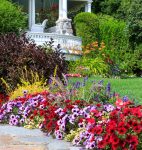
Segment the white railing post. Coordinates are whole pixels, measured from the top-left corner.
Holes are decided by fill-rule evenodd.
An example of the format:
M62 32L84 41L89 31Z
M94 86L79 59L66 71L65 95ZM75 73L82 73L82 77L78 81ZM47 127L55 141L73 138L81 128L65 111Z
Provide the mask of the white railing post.
M32 0L32 25L36 24L35 23L35 0Z
M59 0L59 19L67 19L67 0Z
M31 30L32 22L32 6L31 8L32 4L32 0L29 0L29 4L27 5L29 5L29 9L28 14L29 12L28 16L30 17L28 17L29 25L29 30Z
M91 8L92 0L88 0L86 4L85 5L85 12L90 12L91 14Z

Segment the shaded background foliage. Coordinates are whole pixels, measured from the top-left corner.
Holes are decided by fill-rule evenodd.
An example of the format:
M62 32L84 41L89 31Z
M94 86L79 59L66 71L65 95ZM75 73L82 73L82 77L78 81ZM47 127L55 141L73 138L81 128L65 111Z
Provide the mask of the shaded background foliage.
M134 49L136 46L136 45L142 43L142 0L94 0L93 3L92 11L97 14L100 13L106 14L114 17L118 19L121 19L125 21L129 27L130 38L129 39L131 43L131 45Z

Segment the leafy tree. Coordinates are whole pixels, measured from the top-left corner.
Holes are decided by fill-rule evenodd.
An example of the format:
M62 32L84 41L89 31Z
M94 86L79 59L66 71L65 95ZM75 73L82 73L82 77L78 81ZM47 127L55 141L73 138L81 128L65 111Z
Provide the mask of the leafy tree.
M101 13L109 15L115 17L115 18L124 20L127 23L129 30L130 35L129 40L131 44L133 50L134 48L135 50L136 45L140 45L138 44L142 43L142 0L94 0L92 10L96 13Z
M0 0L0 33L15 32L19 32L19 29L23 29L25 27L26 23L26 19L20 7L16 5L11 3L10 1L4 0Z

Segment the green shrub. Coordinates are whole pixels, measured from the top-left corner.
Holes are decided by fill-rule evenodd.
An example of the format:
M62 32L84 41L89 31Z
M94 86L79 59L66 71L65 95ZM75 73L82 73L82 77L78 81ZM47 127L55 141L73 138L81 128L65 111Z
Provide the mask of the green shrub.
M108 71L108 66L103 60L103 59L98 57L94 58L89 58L84 56L83 58L78 61L77 60L74 64L74 62L70 62L70 72L77 73L79 73L84 76L100 75L106 74Z
M16 4L13 4L10 2L6 0L0 0L0 33L14 32L18 33L16 32L19 32L19 29L23 29L24 28L26 23L26 19L23 13L22 12L20 7L15 5Z
M134 75L141 76L142 74L142 58L141 60L142 56L142 44L140 44L140 46L139 44L133 52L132 49L130 49L127 51L121 51L118 56L118 54L117 54L119 62L118 60L118 62L121 73L121 75L131 75L136 74Z
M98 17L99 21L100 35L101 40L104 41L105 44L107 49L114 50L127 50L129 46L129 33L126 23L124 21L120 21L110 16L106 15L99 15Z
M96 15L92 13L84 12L82 13L80 13L75 16L74 21L75 26L76 30L77 37L78 36L82 37L82 39L83 45L87 45L87 44L97 40L98 42L99 38L99 22Z
M126 23L122 21L120 21L110 16L104 15L96 15L92 13L81 13L77 15L76 16L74 20L77 36L78 36L82 37L83 45L86 45L97 40L100 44L101 41L104 41L105 44L107 49L114 50L114 49L117 50L128 49L129 45L129 34Z

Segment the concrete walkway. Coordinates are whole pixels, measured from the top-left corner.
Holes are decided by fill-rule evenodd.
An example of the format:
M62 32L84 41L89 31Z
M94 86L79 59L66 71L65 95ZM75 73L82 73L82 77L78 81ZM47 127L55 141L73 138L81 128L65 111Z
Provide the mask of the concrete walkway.
M76 148L71 146L71 143L60 140L53 139L52 137L47 137L43 132L38 129L31 129L33 130L22 128L24 127L18 127L7 125L0 125L0 150L78 150L81 148Z

